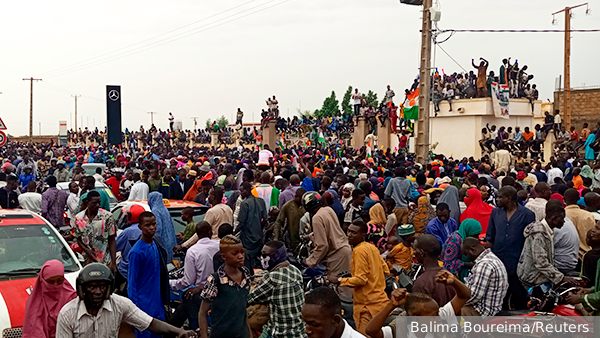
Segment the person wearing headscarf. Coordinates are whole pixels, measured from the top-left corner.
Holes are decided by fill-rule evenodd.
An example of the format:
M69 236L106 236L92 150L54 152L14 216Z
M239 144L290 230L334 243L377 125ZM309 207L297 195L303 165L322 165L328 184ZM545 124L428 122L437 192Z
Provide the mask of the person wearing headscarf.
M581 177L586 178L594 179L594 174L590 166L588 165L584 165L581 170L580 175Z
M450 217L454 219L458 224L460 221L460 213L459 194L458 190L455 186L449 185L444 189L438 200L438 203L445 203L449 206L450 210Z
M63 263L57 260L49 260L42 266L26 304L22 336L30 338L54 338L56 333L56 325L58 316L60 311L64 305L77 297L76 293L73 287L64 277L64 267Z
M553 193L550 198L550 200L554 199L560 201L563 207L565 207L564 199L563 195L557 192L558 193Z
M461 214L460 219L461 223L467 219L473 219L477 220L480 224L482 228L482 233L485 234L488 226L491 213L494 208L490 205L484 202L483 202L480 190L473 188L467 191L468 196L465 196L464 200L467 207L465 211Z
M350 183L346 183L343 187L342 192L342 197L341 202L344 208L344 210L346 209L349 203L351 203L352 199L352 193L355 188L354 184Z
M420 197L417 201L417 206L414 210L409 216L408 223L413 224L415 232L419 234L422 234L426 232L426 227L429 222L436 217L435 211L431 205L429 195L425 195Z
M159 237L167 253L167 262L171 262L173 258L173 247L177 244L177 240L172 219L167 208L165 207L162 194L158 192L153 192L148 195L148 204L152 212L156 218L156 232Z
M592 146L595 142L597 137L596 134L592 133L587 138L584 145L585 149L585 159L588 160L593 160L595 159L595 155L594 150Z
M482 227L478 220L468 218L464 220L460 225L459 229L448 236L443 246L442 256L443 268L458 276L461 281L464 281L469 272L470 268L473 264L469 261L467 257L461 253L461 246L464 239L468 237L478 238L482 231Z
M387 222L387 218L383 207L381 203L377 203L370 208L369 211L370 220L367 224L367 232L366 241L376 246L382 254L385 250L385 246L388 237L385 231L385 227Z

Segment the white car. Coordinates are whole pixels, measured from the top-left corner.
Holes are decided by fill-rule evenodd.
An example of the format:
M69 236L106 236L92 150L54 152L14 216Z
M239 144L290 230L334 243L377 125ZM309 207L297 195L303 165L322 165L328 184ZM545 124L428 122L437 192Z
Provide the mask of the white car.
M75 289L76 279L82 267L76 255L56 229L45 219L39 215L26 210L16 209L17 210L1 209L0 214L0 338L16 338L21 337L26 304L27 300L41 268L46 261L56 259L62 262L65 267L65 277Z
M112 191L106 184L96 181L95 184L95 188L104 190L108 195L109 197L110 208L112 209L116 206L118 202ZM59 182L56 187L60 190L67 190L68 192L70 182Z

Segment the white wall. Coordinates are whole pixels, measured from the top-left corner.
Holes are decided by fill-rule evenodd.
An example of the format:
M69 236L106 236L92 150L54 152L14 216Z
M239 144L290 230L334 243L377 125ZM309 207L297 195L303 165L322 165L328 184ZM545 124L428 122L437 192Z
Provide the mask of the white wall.
M434 152L448 157L452 154L454 158L468 157L473 156L478 159L481 155L481 149L478 142L481 137L481 129L488 123L497 127L520 126L522 131L526 125L533 129L534 123L534 115L541 116L541 101L535 101L533 113L531 105L527 99L512 99L510 107L510 119L496 118L493 112L491 98L454 100L452 113L446 100L440 103L440 112L434 118L433 105L431 105L430 126L430 144L439 143ZM458 113L458 108L464 108L464 113ZM411 153L416 149L412 148ZM414 134L417 135L417 129Z

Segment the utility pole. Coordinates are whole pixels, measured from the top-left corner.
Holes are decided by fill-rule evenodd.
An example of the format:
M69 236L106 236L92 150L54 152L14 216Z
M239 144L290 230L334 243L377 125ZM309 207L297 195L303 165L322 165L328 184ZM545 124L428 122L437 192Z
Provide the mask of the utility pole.
M154 124L153 122L153 118L154 114L158 114L155 112L149 112L147 113L151 115L151 122L152 126Z
M32 77L28 78L24 78L23 80L26 81L30 81L30 111L29 132L29 141L32 142L33 132L33 85L34 81L40 81L43 79L35 79Z
M570 72L571 36L570 37L571 29L571 10L583 6L587 6L587 3L583 3L572 7L566 7L563 9L552 14L553 16L564 11L565 15L565 32L564 55L564 84L563 88L564 92L564 111L565 125L567 130L569 130L571 126L571 119L572 115L571 106L571 93L570 76Z
M416 147L417 161L423 164L427 163L429 151L430 118L429 114L430 106L431 58L432 30L432 23L430 14L430 10L432 6L432 0L423 0L422 34L420 68L419 97L419 107L417 127L417 134Z
M78 129L77 128L77 103L78 97L81 97L81 95L72 95L70 96L74 97L75 101L75 131L76 133Z

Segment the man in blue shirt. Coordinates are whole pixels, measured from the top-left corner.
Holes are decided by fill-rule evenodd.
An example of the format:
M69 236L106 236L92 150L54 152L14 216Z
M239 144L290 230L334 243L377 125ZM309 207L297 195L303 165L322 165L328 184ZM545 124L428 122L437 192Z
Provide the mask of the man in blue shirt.
M517 309L526 309L527 293L517 274L517 267L522 250L525 242L524 231L525 227L536 220L535 215L532 211L517 203L517 192L515 188L511 186L505 186L500 189L496 200L498 207L492 210L486 236L486 247L491 248L493 253L503 262L507 270L509 286L507 294L504 300L503 308L507 308L509 298Z
M127 283L129 264L129 259L130 251L136 242L141 238L142 232L139 227L139 217L145 210L141 205L132 205L127 212L127 221L130 225L119 234L116 238L116 251L121 253L121 259L117 267L117 272L115 278L115 282L117 289L117 293L124 296L127 296L127 291L123 284Z
M450 210L448 204L444 203L438 203L436 207L436 215L437 217L433 219L427 224L426 229L427 234L433 235L437 238L440 243L440 246L443 247L446 240L450 234L458 230L458 226L456 220L450 217Z
M141 237L130 250L129 257L128 284L127 289L130 300L148 315L161 320L165 320L165 315L161 293L161 259L158 246L154 240L154 236L157 228L155 216L148 210L139 215L139 227L142 233ZM136 330L136 337L161 337L146 330L141 332Z

